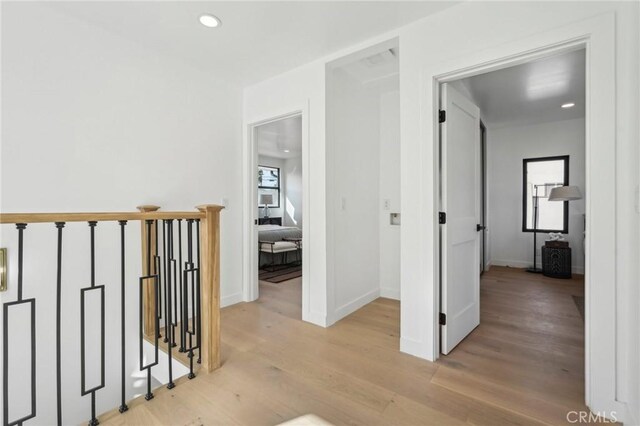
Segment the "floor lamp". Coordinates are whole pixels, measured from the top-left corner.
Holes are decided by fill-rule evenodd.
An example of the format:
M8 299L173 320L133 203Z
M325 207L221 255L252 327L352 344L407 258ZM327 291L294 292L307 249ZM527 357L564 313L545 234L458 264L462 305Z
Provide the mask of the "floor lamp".
M549 201L571 201L578 200L582 199L582 195L579 188L576 186L560 186L552 189L549 196Z
M534 273L542 273L542 269L537 268L537 259L536 255L537 243L537 236L538 214L539 205L538 188L541 186L547 186L545 185L534 185L534 203L533 208L534 212L533 231L534 238L533 239L533 267L526 270L527 272Z
M560 186L552 188L549 197L549 201L572 201L582 199L582 194L577 186ZM538 187L543 185L535 185L534 208L534 235L533 268L527 269L527 272L540 273L543 271L537 268L536 250L537 242L538 203Z
M563 186L559 187L556 187L551 190L549 197L549 201L572 201L579 200L583 198L579 187L575 186ZM584 232L583 234L583 254L584 252Z

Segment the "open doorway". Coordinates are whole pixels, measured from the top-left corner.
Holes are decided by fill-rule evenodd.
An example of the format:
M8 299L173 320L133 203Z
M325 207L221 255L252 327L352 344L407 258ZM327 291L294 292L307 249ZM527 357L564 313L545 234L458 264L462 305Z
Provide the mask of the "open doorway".
M294 114L253 126L253 134L257 155L254 162L254 170L256 179L253 183L257 213L255 222L257 247L256 268L258 272L258 297L262 300L275 300L290 317L298 319L302 317L303 236L302 232L303 220L302 114Z
M337 59L326 64L326 147L327 201L327 283L329 322L334 323L370 304L377 305L387 312L385 319L394 328L394 335L399 335L400 300L401 192L399 61L400 52L398 39L391 39Z
M519 389L549 407L576 407L584 402L585 388L585 197L588 192L586 185L585 49L575 48L513 66L441 84L440 207L442 211L440 233L441 255L441 316L440 335L441 363L464 369L476 380L511 389ZM495 398L495 404L509 406L508 395Z

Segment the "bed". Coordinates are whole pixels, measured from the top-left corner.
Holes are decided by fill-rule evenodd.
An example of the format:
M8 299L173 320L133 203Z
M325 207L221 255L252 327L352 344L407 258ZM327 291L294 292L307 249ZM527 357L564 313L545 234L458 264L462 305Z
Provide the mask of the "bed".
M259 241L280 241L286 238L302 238L302 232L300 228L294 227L274 225L268 224L270 225L258 225L258 237Z
M258 225L258 242L277 242L282 241L286 238L302 238L302 230L296 227L274 225L268 224L270 225ZM282 263L284 257L282 253L277 253L273 255L263 252L261 256L259 256L259 267L274 263Z

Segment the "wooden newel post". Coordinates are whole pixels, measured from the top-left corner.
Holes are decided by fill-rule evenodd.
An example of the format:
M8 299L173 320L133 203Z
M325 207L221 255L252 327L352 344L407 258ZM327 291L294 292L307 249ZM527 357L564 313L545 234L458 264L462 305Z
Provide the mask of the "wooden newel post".
M204 205L196 207L206 215L201 221L200 233L201 255L201 273L200 277L201 293L201 357L202 367L207 373L216 369L220 366L220 211L225 207L217 205Z
M152 275L155 269L154 261L156 254L156 230L153 224L150 229L150 239L147 233L147 227L145 220L141 220L141 227L142 271L143 275ZM154 308L155 300L154 287L148 284L144 290L143 297L144 323L144 332L146 336L154 337L156 332L155 327L155 315L157 315ZM160 206L148 205L137 206L138 211L145 213L148 212L154 212L160 209Z

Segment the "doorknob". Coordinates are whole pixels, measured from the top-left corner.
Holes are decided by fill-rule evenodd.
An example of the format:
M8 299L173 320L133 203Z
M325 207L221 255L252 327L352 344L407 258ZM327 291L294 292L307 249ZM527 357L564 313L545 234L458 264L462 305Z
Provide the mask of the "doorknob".
M478 224L477 225L476 229L478 232L483 230L487 228L486 227L482 225Z

